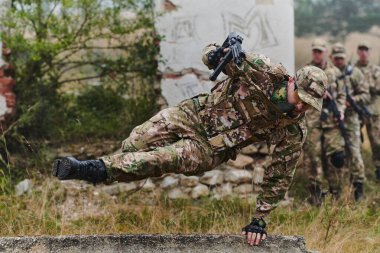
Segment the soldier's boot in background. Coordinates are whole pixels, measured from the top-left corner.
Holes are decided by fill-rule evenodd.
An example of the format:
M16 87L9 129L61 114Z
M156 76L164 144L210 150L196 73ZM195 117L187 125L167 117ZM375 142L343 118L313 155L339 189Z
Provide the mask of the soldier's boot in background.
M332 196L334 200L339 200L339 199L341 195L341 188L336 186L330 186L330 193Z
M309 187L310 196L308 199L308 201L311 205L316 206L321 206L324 195L321 188L319 184L311 184Z
M376 176L376 180L379 184L380 182L380 167L376 167L375 174Z
M72 157L63 157L65 158L56 159L53 164L53 175L60 180L66 180L75 179L84 180L90 182L94 184L99 183L105 181L107 177L106 168L102 160L91 160L79 161Z
M354 195L355 201L360 201L364 196L364 188L363 183L359 182L354 182L353 185L354 191Z

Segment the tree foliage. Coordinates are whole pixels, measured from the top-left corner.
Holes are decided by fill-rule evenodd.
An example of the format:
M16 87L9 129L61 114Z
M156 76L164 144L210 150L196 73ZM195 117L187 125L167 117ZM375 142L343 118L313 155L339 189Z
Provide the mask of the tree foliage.
M152 14L152 0L14 0L7 16L2 19L6 32L5 42L14 54L12 58L17 72L16 94L18 102L17 113L17 121L11 132L25 138L59 140L68 136L67 131L82 127L86 128L86 121L90 118L87 114L98 115L99 125L110 123L107 116L122 117L121 111L125 101L118 98L127 95L131 99L146 99L151 93L154 78L156 73L158 49ZM96 128L89 131L76 131L82 134L96 134ZM96 105L94 108L83 105L83 100ZM107 106L114 110L101 110ZM95 95L94 99L88 98L90 94ZM98 93L103 91L104 98ZM120 117L119 122L126 119Z
M301 36L311 34L316 34L318 35L327 33L336 36L344 36L348 33L353 32L367 32L372 26L380 24L380 15L377 14L380 12L380 2L376 0L364 0L360 1L352 0L295 0L295 26L296 36Z

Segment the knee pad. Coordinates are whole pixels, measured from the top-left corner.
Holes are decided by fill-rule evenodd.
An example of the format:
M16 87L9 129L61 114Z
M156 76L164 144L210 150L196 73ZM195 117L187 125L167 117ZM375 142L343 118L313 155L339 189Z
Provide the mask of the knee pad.
M345 159L345 153L342 151L338 152L336 152L331 155L330 158L331 163L337 168L341 169L344 165Z

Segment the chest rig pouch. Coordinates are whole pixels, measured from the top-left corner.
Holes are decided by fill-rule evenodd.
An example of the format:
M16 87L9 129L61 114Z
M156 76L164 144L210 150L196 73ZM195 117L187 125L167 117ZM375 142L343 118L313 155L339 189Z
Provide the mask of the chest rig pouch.
M213 95L217 98L211 102L206 104L204 108L198 112L206 131L209 142L214 150L218 150L228 148L240 148L250 144L256 141L268 140L274 128L280 128L296 122L299 120L290 118L284 114L282 110L276 106L252 80L253 79L243 77L223 83ZM256 81L261 81L259 76Z
M207 104L205 106L203 110L199 111L199 115L202 121L210 143L214 149L219 149L227 147L231 148L242 142L246 141L253 136L246 125L246 120L237 106L238 100L231 91L233 80L230 80L222 84L224 86L219 87L220 91L214 93L214 100Z

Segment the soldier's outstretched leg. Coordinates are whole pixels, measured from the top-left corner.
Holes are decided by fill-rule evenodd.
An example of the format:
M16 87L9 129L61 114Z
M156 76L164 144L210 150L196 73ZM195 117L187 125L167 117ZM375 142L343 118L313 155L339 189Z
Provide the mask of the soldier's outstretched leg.
M111 183L115 181L124 182L128 182L143 179L150 177L157 177L167 173L181 173L189 175L196 174L202 171L206 171L211 169L213 160L212 149L206 145L202 145L196 141L189 140L181 140L171 145L163 147L159 147L151 151L141 151L117 154L112 156L105 156L98 160L86 161L78 161L70 157L61 159L55 170L58 178L62 180L69 179L79 179L88 181L94 183L104 182Z
M180 173L188 175L192 175L212 169L213 155L211 147L206 144L202 144L192 140L187 139L183 139L169 146L159 147L151 151L141 152L136 152L124 153L100 158L104 161L107 168L107 182L112 182L117 181L126 182L143 179L149 177L157 177L167 173Z
M192 100L186 100L178 106L165 109L161 111L146 122L135 128L127 139L122 142L122 153L111 156L107 156L103 157L98 160L82 161L78 161L74 158L62 158L55 161L53 167L53 174L61 180L72 179L81 179L95 183L107 181L107 182L120 181L126 182L145 178L149 177L160 176L164 173L177 173L194 174L202 171L211 170L214 161L216 163L222 162L223 158L215 157L205 135Z

